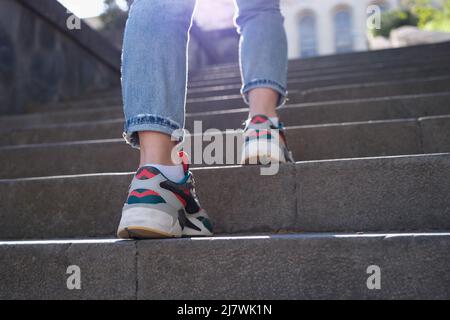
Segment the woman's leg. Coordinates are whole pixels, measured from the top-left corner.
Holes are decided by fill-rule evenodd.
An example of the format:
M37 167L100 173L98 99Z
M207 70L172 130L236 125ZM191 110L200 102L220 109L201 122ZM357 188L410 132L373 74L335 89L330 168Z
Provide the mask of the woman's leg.
M122 78L125 118L125 137L128 142L141 150L140 167L133 178L127 199L122 210L122 216L117 232L118 238L157 238L191 236L212 236L212 227L206 211L201 208L194 191L192 174L181 164L175 165L171 157L175 143L171 139L171 135L175 134L177 129L182 129L184 124L187 72L187 53L188 33L196 0L135 0L127 24L124 42Z
M125 123L124 134L128 143L135 147L140 147L141 153L140 166L150 163L159 164L172 164L170 153L175 144L170 137L175 132L179 134L184 125L187 75L187 51L188 35L196 0L136 0L130 10L125 33L122 60L122 83L124 102Z
M240 43L240 63L243 86L241 91L245 100L250 105L250 115L262 114L272 117L276 116L275 108L284 104L286 94L288 61L287 56L287 42L285 30L283 25L284 19L280 11L279 0L236 0L238 9L236 21L241 38Z
M241 37L240 44L240 66L243 85L241 91L245 100L249 105L250 116L244 131L245 141L241 160L242 164L254 164L259 163L263 164L293 161L292 156L287 147L284 130L277 116L276 108L284 104L286 95L288 62L287 55L287 42L285 30L283 25L284 19L281 14L279 0L236 0L238 11L236 22Z

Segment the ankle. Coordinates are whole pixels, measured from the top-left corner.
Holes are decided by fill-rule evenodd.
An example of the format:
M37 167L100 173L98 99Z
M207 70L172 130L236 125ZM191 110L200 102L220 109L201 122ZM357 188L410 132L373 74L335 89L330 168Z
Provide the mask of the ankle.
M140 146L140 166L148 164L175 165L175 164L172 158L172 153L177 143L171 140L170 136L162 133L149 131L144 132L139 132Z
M278 117L275 107L261 106L255 106L250 108L249 113L250 118L256 115L262 115L272 118Z
M267 88L257 88L249 91L248 96L250 108L250 116L258 115L258 114L267 116L268 117L277 117L276 106L277 108L277 103L279 99L279 93L271 89Z

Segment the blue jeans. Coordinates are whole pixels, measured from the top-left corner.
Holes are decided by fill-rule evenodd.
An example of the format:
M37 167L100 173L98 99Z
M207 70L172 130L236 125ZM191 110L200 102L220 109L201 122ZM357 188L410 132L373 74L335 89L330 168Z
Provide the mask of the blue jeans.
M184 129L187 77L187 54L188 36L196 0L135 0L130 10L125 32L122 60L122 83L125 119L124 136L128 143L135 147L139 147L138 131L157 131L171 135ZM279 106L283 105L286 97L287 73L287 41L283 24L284 19L280 12L279 0L236 0L239 11L235 20L240 36L240 65L243 85L241 91L244 99L248 104L247 93L254 88L270 88L280 93Z

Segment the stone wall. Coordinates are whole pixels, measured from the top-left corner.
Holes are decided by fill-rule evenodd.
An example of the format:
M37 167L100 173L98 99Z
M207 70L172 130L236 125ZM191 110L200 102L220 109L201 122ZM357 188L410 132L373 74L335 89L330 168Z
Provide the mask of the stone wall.
M120 52L111 46L108 41L83 23L80 30L69 30L65 24L69 15L64 7L54 0L0 0L0 114L12 114L21 113L31 110L39 110L39 106L52 102L78 97L83 94L107 89L119 85L120 75Z
M0 0L0 114L14 114L40 110L42 106L56 102L76 98L88 93L120 86L120 49L111 44L111 42L82 21L81 30L68 30L66 21L71 15L55 0ZM234 28L214 31L204 31L194 25L191 31L191 39L189 51L189 67L191 75L206 65L221 63L238 62L238 36Z

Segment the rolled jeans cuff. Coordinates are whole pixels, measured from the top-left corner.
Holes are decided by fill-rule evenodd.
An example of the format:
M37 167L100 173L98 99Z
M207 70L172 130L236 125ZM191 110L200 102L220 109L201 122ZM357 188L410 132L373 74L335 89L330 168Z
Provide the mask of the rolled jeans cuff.
M264 79L255 79L245 84L241 89L241 93L246 104L249 104L248 96L248 92L253 89L258 88L269 88L274 90L279 93L279 99L277 104L277 108L281 107L286 103L288 92L284 86L277 82L272 80Z
M183 134L184 130L182 129L181 125L174 121L157 115L151 114L142 114L131 118L126 121L125 123L123 135L125 141L133 147L139 149L140 145L138 132L145 131L154 131L166 134L172 137L174 141L181 142L183 139Z

